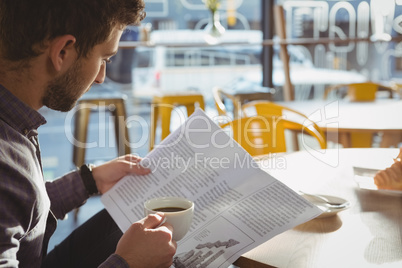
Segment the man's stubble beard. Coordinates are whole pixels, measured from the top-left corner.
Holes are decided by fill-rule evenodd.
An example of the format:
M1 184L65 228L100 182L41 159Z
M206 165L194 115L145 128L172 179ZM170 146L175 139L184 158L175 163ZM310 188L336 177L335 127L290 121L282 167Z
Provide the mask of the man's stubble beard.
M64 112L70 111L75 105L77 101L82 95L86 90L80 78L82 64L80 60L77 60L70 68L66 73L61 76L54 79L48 83L45 93L42 99L43 105L51 109Z

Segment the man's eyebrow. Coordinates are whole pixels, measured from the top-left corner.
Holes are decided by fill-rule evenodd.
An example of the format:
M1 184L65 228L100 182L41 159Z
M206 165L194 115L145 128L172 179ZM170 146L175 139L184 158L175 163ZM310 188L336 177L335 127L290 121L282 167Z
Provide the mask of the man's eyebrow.
M109 53L106 53L105 56L110 57L111 57L117 54L118 51L117 50Z

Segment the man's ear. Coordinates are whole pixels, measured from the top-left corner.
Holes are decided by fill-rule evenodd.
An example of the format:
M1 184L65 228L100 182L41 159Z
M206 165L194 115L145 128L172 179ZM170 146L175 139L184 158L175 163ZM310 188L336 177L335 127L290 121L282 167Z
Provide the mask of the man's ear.
M49 47L49 56L55 70L60 72L64 68L68 67L77 57L77 53L74 45L76 41L75 37L71 35L62 35L64 36L57 37L50 42Z

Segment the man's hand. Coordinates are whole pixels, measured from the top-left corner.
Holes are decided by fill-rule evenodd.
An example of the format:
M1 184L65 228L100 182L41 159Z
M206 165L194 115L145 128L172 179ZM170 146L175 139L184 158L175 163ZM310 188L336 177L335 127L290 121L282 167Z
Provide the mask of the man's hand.
M126 155L105 163L92 169L92 174L96 183L99 192L103 194L107 191L117 182L124 176L132 173L140 175L144 175L150 173L150 170L140 166L139 163L142 159L136 156L132 155Z
M164 219L164 213L149 214L147 217L131 225L131 226L123 235L117 245L116 253L126 260L130 267L141 268L163 268L171 266L177 247L176 241L172 240L172 227L166 223L160 226Z

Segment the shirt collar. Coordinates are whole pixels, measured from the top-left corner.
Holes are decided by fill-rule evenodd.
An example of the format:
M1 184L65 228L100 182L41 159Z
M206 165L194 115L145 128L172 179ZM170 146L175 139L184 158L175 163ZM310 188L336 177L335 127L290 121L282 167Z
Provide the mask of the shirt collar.
M33 130L46 123L45 118L38 112L25 104L9 91L0 84L0 118L9 125L24 135L26 135Z

